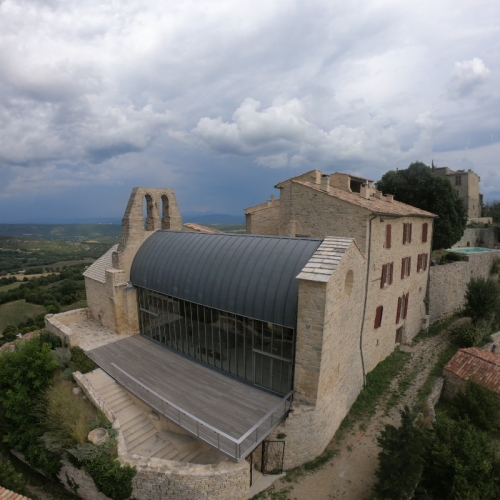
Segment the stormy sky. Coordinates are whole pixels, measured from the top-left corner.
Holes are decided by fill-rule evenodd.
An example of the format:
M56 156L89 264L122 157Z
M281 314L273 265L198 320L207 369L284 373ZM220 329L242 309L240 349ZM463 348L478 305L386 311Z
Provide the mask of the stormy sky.
M486 200L500 200L500 3L496 0L349 1L315 0L168 0L161 2L118 0L0 0L0 222L26 222L57 218L121 217L133 186L169 187L175 189L181 212L243 214L242 208L267 200L277 182L315 167L327 173L342 171L378 180L386 170L406 167L415 160L456 169L472 169L481 176L481 188Z

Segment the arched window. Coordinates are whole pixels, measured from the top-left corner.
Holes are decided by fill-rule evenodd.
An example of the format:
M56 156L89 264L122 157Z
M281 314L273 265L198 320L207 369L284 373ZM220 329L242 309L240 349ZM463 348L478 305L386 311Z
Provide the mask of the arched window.
M151 195L146 194L144 198L145 218L145 231L154 231L154 214L153 212L154 208L154 204Z

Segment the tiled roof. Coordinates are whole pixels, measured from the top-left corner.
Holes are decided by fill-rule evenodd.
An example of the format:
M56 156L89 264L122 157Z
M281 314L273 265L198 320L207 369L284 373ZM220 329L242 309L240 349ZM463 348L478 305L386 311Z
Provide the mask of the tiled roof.
M11 491L4 488L4 487L0 486L0 500L30 500L29 498Z
M118 245L115 245L111 248L103 255L93 263L88 268L83 274L84 276L92 279L99 282L104 283L106 282L105 274L107 269L112 268L112 254L118 247Z
M314 281L328 282L331 276L337 267L349 247L355 240L351 238L333 237L326 237L317 249L297 278Z
M388 215L405 216L413 216L438 217L432 213L395 200L391 202L383 197L380 199L373 196L367 199L362 197L360 194L346 191L341 189L330 186L328 192L315 183L296 180L291 180L291 182L302 185L360 207L371 211L372 213Z
M500 355L474 347L470 348L460 349L444 368L444 370L452 373L464 380L472 379L484 385L497 393L500 393Z
M222 231L195 223L184 223L183 226L187 231L191 231L209 233L223 233L223 231Z

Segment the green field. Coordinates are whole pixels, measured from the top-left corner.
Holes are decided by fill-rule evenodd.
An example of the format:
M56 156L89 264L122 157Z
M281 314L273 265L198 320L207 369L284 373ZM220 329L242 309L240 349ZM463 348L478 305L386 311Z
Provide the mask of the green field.
M12 325L16 326L20 323L25 321L29 318L34 317L39 314L46 312L45 306L27 303L24 299L19 300L0 305L0 333L8 325Z
M3 292L13 289L17 288L23 283L21 282L17 282L6 285L0 286L0 293Z

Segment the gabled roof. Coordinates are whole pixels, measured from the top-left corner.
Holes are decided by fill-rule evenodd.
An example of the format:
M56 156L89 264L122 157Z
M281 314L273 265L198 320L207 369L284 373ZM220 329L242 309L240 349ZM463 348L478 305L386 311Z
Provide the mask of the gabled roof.
M321 244L322 239L297 238L228 234L216 234L170 231L156 231L146 239L137 252L132 265L130 276L133 285L163 294L235 314L294 328L296 324L299 282L296 278Z
M395 200L389 201L384 197L380 199L373 196L367 199L363 197L358 193L351 192L330 186L327 192L319 185L312 182L306 182L292 179L290 182L304 186L341 200L369 211L374 214L383 215L405 216L438 217L432 213Z
M117 250L118 246L119 245L115 245L109 249L109 250L87 268L83 274L84 276L99 282L104 283L106 282L106 270L112 268L112 256L113 252Z
M0 499L3 500L30 500L29 498L25 496L6 489L0 485Z
M473 346L472 348L460 349L444 368L444 371L452 373L464 380L471 379L486 386L491 390L500 394L500 355Z
M313 281L328 282L344 255L352 244L356 245L354 238L334 237L326 237L311 258L297 278Z
M201 232L208 233L223 233L223 231L222 231L202 225L196 223L192 223L188 222L183 224L183 228L187 231Z

